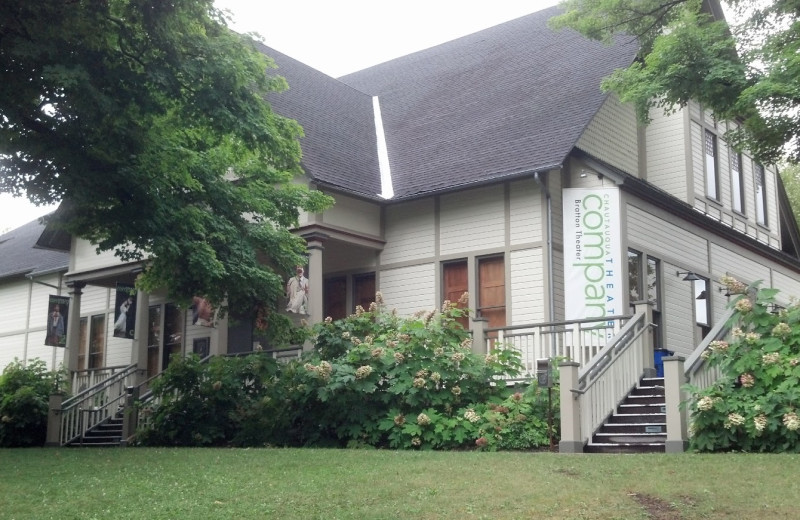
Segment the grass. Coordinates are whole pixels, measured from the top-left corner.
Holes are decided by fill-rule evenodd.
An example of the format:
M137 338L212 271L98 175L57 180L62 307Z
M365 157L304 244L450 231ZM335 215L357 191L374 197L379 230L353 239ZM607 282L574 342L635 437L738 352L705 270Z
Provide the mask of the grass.
M721 454L715 455L563 455L548 453L409 452L358 450L284 449L164 449L148 448L88 449L0 449L0 519L266 519L531 519L718 519L754 517L762 519L797 518L797 499L800 495L800 455Z

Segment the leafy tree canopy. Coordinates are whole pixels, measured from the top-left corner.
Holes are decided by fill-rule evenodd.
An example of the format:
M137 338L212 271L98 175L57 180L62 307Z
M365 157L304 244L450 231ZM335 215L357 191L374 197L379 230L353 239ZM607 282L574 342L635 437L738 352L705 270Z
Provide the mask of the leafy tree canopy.
M184 301L197 294L217 303L227 300L231 308L260 309L276 300L281 291L281 275L297 263L305 243L286 229L297 224L299 210L321 211L331 200L292 180L300 171L299 124L273 113L264 96L286 88L285 80L266 71L275 64L254 49L249 39L228 30L224 14L214 8L212 0L4 0L0 5L0 191L26 196L35 203L62 202L60 220L67 231L97 243L100 250L114 250L123 261L149 258L139 284L145 289L166 288L172 297Z
M785 154L794 162L800 161L800 58L800 3L796 0L726 0L736 24L723 21L717 0L565 0L566 12L550 21L555 28L570 27L591 38L608 41L621 34L639 38L642 47L638 58L628 69L618 70L604 80L602 88L617 93L622 100L634 103L641 122L648 122L651 108L675 109L694 99L713 111L718 118L741 122L739 130L728 133L727 138L737 148L748 150L763 163L775 163Z

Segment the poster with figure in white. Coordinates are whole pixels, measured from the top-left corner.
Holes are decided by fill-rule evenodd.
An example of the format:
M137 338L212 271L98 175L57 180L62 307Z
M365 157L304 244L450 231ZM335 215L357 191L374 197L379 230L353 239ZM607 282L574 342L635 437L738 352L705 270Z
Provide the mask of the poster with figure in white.
M598 187L594 188L568 188L563 190L564 261L565 277L565 319L572 320L602 318L625 314L623 295L624 266L622 257L620 193L617 187ZM606 339L610 338L614 332L607 328Z

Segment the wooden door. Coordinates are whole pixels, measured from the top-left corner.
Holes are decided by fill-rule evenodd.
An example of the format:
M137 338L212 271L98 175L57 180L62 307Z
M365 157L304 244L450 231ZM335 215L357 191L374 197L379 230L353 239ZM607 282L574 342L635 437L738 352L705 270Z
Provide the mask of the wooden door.
M354 308L359 305L368 311L371 303L375 300L376 291L375 274L373 273L354 276Z
M505 276L504 261L503 257L481 259L479 263L479 304L478 302L479 315L489 320L488 327L502 327L506 325L505 300Z
M324 315L335 320L346 318L347 314L347 307L346 303L347 289L346 277L342 276L325 280L323 297L324 305Z
M444 299L454 303L458 302L464 293L468 292L468 269L466 261L460 261L443 264L443 293ZM469 327L469 318L465 316L457 320L465 329ZM459 304L459 308L465 308L467 303Z

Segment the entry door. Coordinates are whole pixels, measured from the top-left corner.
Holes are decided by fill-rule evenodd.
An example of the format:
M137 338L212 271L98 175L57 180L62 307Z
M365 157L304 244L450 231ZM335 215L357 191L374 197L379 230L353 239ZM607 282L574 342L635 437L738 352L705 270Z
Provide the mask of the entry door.
M158 374L159 370L159 362L161 350L161 305L149 306L148 321L147 366L147 377L150 378Z
M346 303L347 291L347 281L345 276L325 280L324 289L324 313L326 317L330 316L333 320L344 319L347 315L347 307Z
M353 280L354 286L354 307L360 305L366 310L369 310L370 304L374 302L376 293L375 274L373 273L367 273L369 274L358 275L354 276Z
M170 357L174 354L179 356L182 352L183 336L183 322L181 310L173 304L166 304L165 309L163 342L164 346L162 364L162 370L166 369L170 362Z

